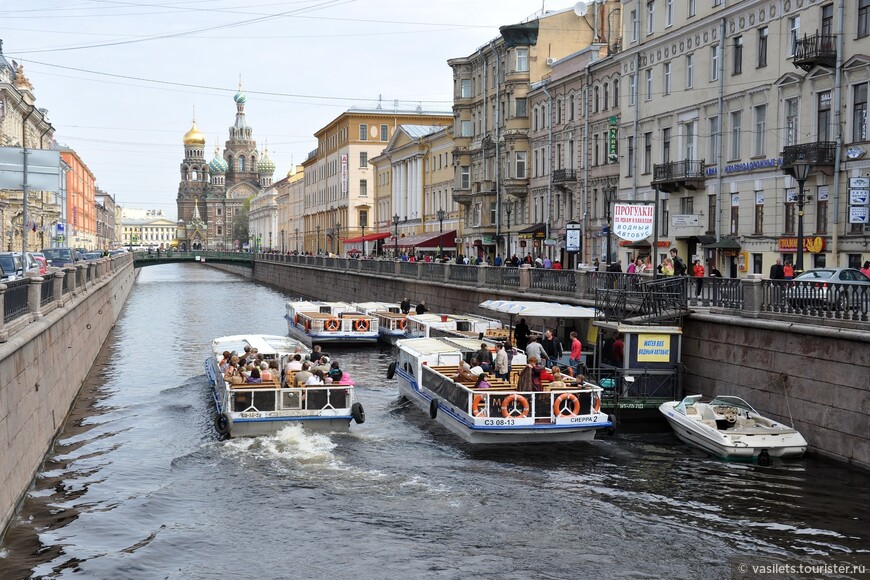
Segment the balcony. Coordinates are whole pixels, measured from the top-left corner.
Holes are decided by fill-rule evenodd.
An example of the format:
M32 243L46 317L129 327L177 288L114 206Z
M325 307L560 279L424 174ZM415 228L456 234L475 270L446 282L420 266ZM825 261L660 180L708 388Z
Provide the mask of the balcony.
M785 173L793 176L792 167L794 161L798 159L806 160L809 164L813 166L817 172L827 175L833 175L836 147L836 142L826 141L794 145L785 147L782 153L783 162L781 167Z
M509 195L513 195L519 198L524 198L528 195L529 179L527 178L506 178L502 180L502 185L501 192Z
M797 39L795 46L795 52L793 58L793 65L806 71L809 71L816 66L823 66L829 68L835 67L836 61L836 35L826 34L821 34L816 31L816 34Z
M490 180L481 180L483 181L473 182L472 185L472 194L494 194L495 192L494 182Z
M576 170L572 169L556 169L553 174L553 182L558 184L559 183L573 182L576 181Z
M704 188L705 180L704 170L705 160L687 160L677 161L654 165L653 178L652 184L661 191L668 192L675 192L680 189L699 190Z

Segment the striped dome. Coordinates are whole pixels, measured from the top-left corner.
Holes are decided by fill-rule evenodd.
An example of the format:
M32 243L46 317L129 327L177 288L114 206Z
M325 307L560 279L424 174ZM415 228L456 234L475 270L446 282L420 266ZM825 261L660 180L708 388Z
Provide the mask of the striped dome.
M226 160L221 157L220 154L219 148L216 148L214 157L208 164L209 169L214 173L224 173L227 171L228 167Z
M246 101L246 95L240 88L238 92L234 95L234 101L239 104L244 104Z
M265 150L260 159L257 166L258 172L262 174L270 174L274 173L276 166L271 160L268 155L268 150Z

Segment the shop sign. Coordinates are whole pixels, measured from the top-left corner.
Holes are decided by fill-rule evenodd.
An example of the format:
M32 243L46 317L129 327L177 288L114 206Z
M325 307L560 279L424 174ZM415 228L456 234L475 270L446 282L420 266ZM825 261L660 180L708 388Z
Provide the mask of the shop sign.
M569 222L566 226L566 234L565 247L568 252L579 252L581 249L581 223Z
M820 236L804 238L803 243L804 247L804 251L811 253L820 253L824 251L826 246L825 240L826 239ZM786 253L797 251L797 238L787 237L789 238L779 238L778 251Z
M608 149L609 159L612 163L618 161L618 131L616 127L611 126L609 129L609 142Z
M859 223L866 224L870 223L870 212L868 212L868 207L864 206L850 206L850 224L857 224Z
M760 169L767 169L781 166L783 162L783 158L775 158L771 159L761 159L743 163L737 163L726 165L722 171L726 174L754 171ZM715 176L718 172L716 166L712 166L705 170L706 176Z
M342 154L341 159L341 190L343 195L346 196L348 189L348 154Z
M651 204L618 203L614 204L614 215L613 232L621 239L635 241L646 239L652 235L655 218L655 207Z
M870 190L864 189L850 189L850 205L856 205L860 206L867 205L868 201L868 197L870 197Z
M855 189L870 189L870 177L850 177L849 180L849 187Z
M638 362L669 362L671 351L671 336L666 334L637 334L638 344L637 358Z

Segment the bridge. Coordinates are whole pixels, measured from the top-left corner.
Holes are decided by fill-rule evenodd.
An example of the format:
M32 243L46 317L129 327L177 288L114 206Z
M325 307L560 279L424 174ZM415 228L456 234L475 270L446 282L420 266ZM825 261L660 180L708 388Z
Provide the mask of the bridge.
M133 252L135 268L171 263L194 262L210 262L239 265L253 267L254 263L254 254L241 252L195 251L156 250L151 252L141 251Z

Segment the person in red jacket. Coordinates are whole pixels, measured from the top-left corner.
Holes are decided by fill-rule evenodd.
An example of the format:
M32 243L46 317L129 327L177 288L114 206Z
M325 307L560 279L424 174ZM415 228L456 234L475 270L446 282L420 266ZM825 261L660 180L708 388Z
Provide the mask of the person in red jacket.
M617 332L615 335L612 347L612 354L611 359L614 366L618 368L622 368L624 359L624 344L621 333Z

